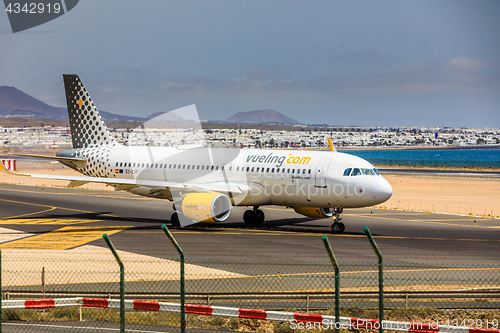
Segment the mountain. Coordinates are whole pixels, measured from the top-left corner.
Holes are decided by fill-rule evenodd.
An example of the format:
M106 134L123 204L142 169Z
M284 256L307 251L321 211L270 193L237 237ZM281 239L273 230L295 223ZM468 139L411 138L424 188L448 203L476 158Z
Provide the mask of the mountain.
M225 122L236 123L242 123L265 124L280 124L297 125L301 123L280 113L275 110L267 109L269 110L262 110L243 112L239 112L228 118Z
M0 118L18 118L39 119L62 120L68 120L68 113L67 108L65 108L51 106L33 97L14 87L4 86L0 86ZM117 121L121 122L136 121L145 121L145 118L120 115L111 113L104 111L100 111L102 118L106 121Z

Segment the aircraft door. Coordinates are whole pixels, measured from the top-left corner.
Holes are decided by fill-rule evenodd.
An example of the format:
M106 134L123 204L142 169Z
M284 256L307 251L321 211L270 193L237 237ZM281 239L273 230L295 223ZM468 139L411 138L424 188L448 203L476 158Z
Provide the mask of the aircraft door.
M317 187L326 187L326 176L329 164L330 164L331 160L332 159L326 158L322 159L321 159L316 168L316 172L315 185Z

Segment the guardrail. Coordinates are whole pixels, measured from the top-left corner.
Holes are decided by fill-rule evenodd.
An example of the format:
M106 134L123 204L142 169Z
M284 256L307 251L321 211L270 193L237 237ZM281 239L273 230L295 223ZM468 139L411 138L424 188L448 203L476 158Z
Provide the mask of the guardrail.
M287 322L292 330L298 329L336 329L357 330L362 329L383 331L384 329L392 331L420 333L438 332L477 333L500 333L498 329L475 328L474 326L459 326L441 325L437 322L433 323L428 323L393 321L360 318L332 316L316 314L308 314L292 312L267 311L263 310L189 304L182 306L178 303L155 302L136 300L111 300L95 298L84 298L43 299L39 300L11 300L2 302L5 309L27 309L34 310L50 309L60 307L75 307L105 309L123 309L150 312L176 312L188 313L205 316L213 316ZM82 319L80 314L78 320Z
M304 306L299 309L304 309L308 312L312 308L311 301L332 301L335 296L335 292L299 292L295 293L283 292L267 292L265 293L185 293L186 301L201 303L208 305L225 302L234 301L241 302L258 301L262 304L262 308L266 308L266 302L273 301L283 302L292 300L304 302ZM397 304L393 301L399 301L396 306L406 308L411 307L411 301L430 299L451 300L480 300L476 302L482 305L480 308L485 308L485 304L488 301L500 300L500 289L492 289L482 290L437 291L384 291L384 299L391 302L392 307ZM106 292L56 292L18 291L10 291L4 288L3 295L3 300L33 298L39 298L43 296L47 298L72 297L79 297L84 295L88 297L112 299L118 299L120 295L118 292L114 293ZM357 300L370 301L374 301L378 300L378 291L348 291L339 293L341 301L353 301ZM125 299L161 300L180 300L180 293L127 293ZM469 301L467 304L467 308L474 308L474 303ZM492 307L498 307L493 304Z

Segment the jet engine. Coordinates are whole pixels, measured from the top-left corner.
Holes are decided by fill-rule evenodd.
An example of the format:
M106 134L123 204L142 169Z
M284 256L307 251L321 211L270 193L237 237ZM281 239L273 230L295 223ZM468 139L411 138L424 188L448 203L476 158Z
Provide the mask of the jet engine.
M184 216L191 219L202 222L213 222L215 223L224 221L229 217L232 207L231 202L228 196L218 193L211 192L209 193L191 193L184 196L180 205L181 211Z
M294 209L296 213L309 217L316 218L328 218L333 216L332 209L330 208L305 207L298 206L294 206L293 209Z

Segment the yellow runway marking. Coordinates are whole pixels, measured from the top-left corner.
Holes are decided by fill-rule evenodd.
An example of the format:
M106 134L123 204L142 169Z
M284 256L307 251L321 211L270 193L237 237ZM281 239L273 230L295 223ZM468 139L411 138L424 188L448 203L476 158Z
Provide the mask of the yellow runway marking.
M75 224L88 223L99 222L99 220L88 220L66 219L0 219L0 225L71 225Z
M442 221L448 221L446 220L436 220L428 221L430 220L410 219L404 219L392 217L375 216L356 214L343 214L346 216L354 216L374 218L380 219L391 220L410 222L426 223L435 224L439 224L455 226L462 226L476 228L480 228L493 229L500 228L500 226L479 226L477 225L475 226L471 224L461 224L451 223L439 222ZM467 222L471 223L472 219L472 218L468 219L461 219L461 221ZM480 220L483 221L485 220Z
M2 220L8 219L12 219L15 218L28 216L33 215L40 214L55 210L56 208L57 207L52 207L46 210L40 211L24 214L13 216L7 217L0 219L0 224L2 224Z
M120 232L129 228L125 226L103 227L75 227L64 227L60 229L46 233L6 243L0 244L0 249L29 249L52 250L64 250L83 245L95 240L102 238L103 233L110 235Z
M78 193L56 192L43 192L43 194L54 195L63 195L80 196L101 197L110 198L131 199L135 200L142 199L143 197L138 197L130 195L125 195L117 194L113 195L99 194L90 194ZM28 193L41 194L41 192L35 191L22 190L8 189L0 189L0 190L5 191L19 192ZM148 199L152 200L156 200L156 199L144 197L145 198ZM110 191L110 193L115 193L117 192Z
M66 210L78 212L90 214L95 214L95 212L81 210L77 209L62 207L46 205L42 204L38 204L26 202L3 199L0 199L0 201L15 203L28 205L44 207L50 207L52 208ZM108 214L99 214L102 216L106 216L111 217L118 218L131 221L143 221L140 219L134 218L130 218Z

